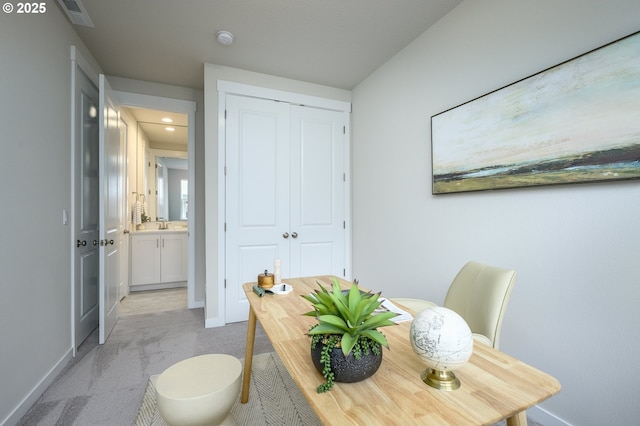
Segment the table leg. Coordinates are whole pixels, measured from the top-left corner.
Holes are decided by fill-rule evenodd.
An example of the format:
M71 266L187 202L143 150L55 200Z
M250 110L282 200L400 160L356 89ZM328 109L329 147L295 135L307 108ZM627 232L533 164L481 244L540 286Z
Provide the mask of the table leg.
M244 367L244 372L241 396L241 403L244 404L248 402L252 367L252 362L255 338L256 326L256 316L251 306L249 312L248 326L246 344Z
M525 412L524 410L511 417L506 419L507 426L527 426L527 422L526 411Z

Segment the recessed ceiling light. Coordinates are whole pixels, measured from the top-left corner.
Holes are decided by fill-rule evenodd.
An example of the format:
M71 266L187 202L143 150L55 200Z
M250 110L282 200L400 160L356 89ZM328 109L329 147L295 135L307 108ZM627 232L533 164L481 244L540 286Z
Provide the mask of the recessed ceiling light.
M234 35L230 32L225 30L221 30L216 33L216 37L218 42L223 45L227 46L232 44L234 40Z
M165 123L172 123L173 121L172 119L168 117L164 117L163 119L162 117L162 121Z
M171 132L175 131L175 128L173 127L165 127L165 130Z

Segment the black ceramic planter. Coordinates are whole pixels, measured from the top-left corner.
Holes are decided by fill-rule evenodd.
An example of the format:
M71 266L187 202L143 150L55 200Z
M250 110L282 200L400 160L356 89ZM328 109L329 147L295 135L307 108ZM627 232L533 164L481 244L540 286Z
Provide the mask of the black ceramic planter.
M334 374L334 381L337 382L349 383L361 381L373 375L378 369L381 364L382 358L381 344L377 344L379 351L379 355L375 355L371 350L367 356L363 353L360 359L355 359L352 351L346 358L340 347L334 347L331 356L331 369ZM311 357L316 368L321 374L323 370L323 365L320 361L321 355L324 345L320 341L315 348L311 348Z

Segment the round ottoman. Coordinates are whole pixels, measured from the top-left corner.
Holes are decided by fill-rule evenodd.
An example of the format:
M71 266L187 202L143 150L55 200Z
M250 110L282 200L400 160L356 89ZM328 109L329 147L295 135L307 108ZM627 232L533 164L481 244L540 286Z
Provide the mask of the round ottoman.
M209 354L191 358L181 361L166 369L157 379L156 383L157 403L160 414L168 424L173 426L210 425L235 425L235 421L230 413L233 406L240 392L242 369L242 363L233 356L221 354Z

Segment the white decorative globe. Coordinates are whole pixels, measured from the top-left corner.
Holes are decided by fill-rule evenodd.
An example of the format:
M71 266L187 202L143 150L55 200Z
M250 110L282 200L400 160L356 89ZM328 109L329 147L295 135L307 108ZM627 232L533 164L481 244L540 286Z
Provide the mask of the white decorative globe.
M428 308L418 313L413 320L410 330L410 339L413 349L429 368L442 371L454 370L462 366L469 360L473 350L473 338L472 333L468 325L462 317L454 311L444 307L437 306Z

